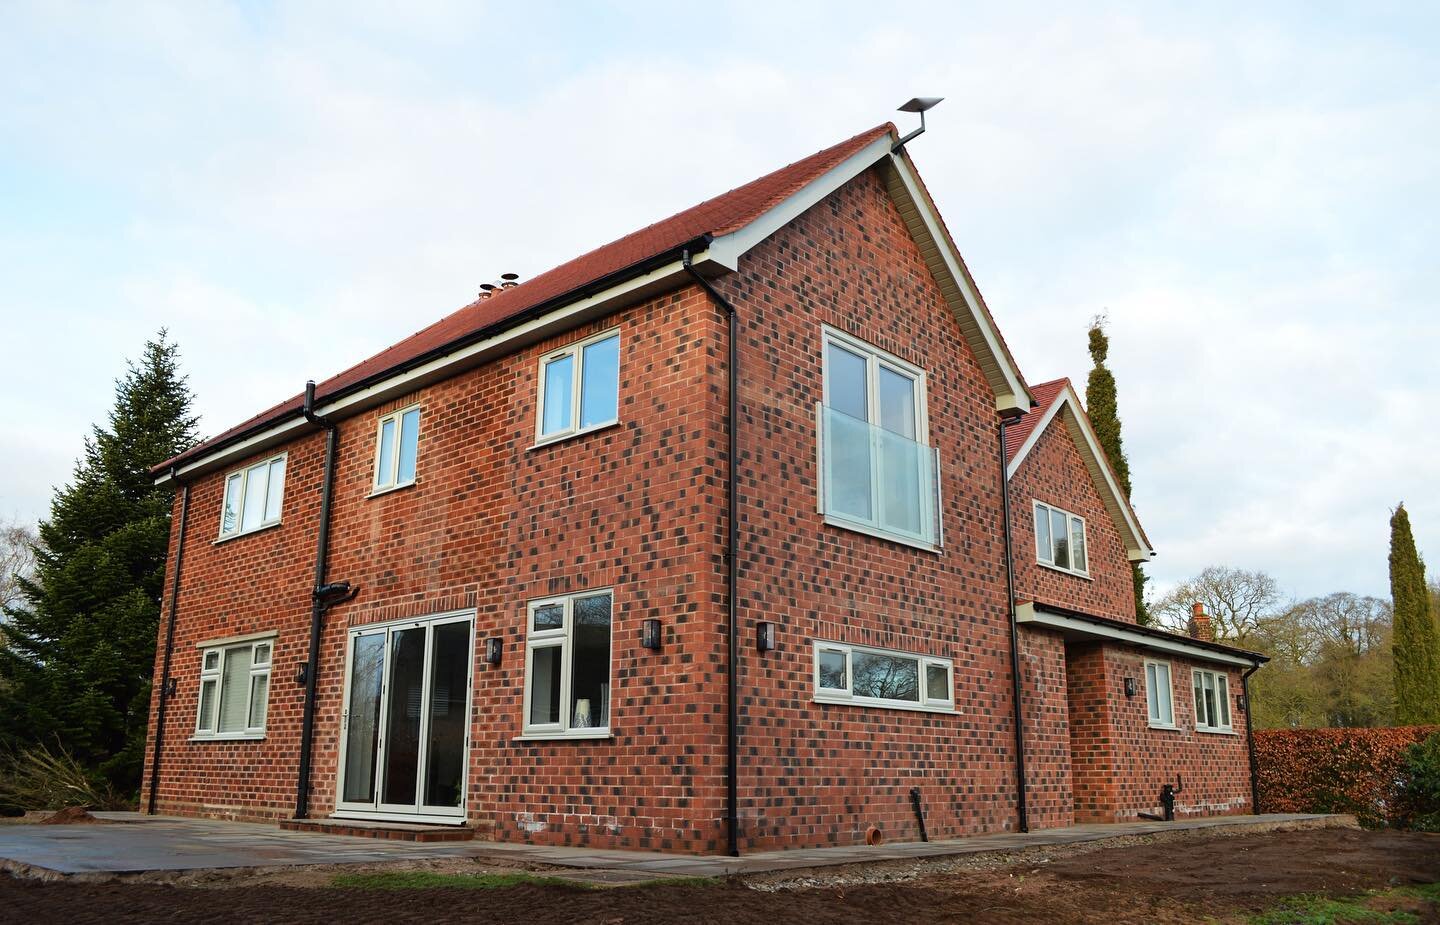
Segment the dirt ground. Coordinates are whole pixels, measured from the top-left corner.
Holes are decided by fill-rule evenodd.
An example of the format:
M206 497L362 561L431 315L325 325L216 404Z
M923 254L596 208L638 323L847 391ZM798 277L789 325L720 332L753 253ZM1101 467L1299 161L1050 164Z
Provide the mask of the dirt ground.
M867 923L896 921L1126 925L1237 921L1270 907L1281 897L1314 893L1338 896L1440 881L1440 835L1323 829L1225 836L1201 833L1104 848L1033 850L1021 856L911 872L861 867L758 882L681 883L607 889L528 885L489 890L442 889L373 891L240 878L204 883L36 881L0 875L0 919L17 922L375 922L672 923ZM1413 908L1423 922L1440 922L1440 912L1423 904Z

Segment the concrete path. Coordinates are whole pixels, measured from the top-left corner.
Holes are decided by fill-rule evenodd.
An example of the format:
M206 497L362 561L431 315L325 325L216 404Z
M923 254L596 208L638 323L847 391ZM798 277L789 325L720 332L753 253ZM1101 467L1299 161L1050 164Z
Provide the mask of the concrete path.
M1305 822L1317 825L1337 824L1345 817L1292 814L1216 817L1163 823L1151 822L1079 826L1020 834L1000 834L931 842L763 852L736 858L541 846L487 842L418 843L280 830L274 825L116 813L96 813L113 825L0 825L0 869L38 869L61 874L123 874L143 872L376 863L444 858L469 858L540 864L587 871L586 878L616 882L649 877L751 874L871 862L944 857L1078 843L1128 835L1246 825Z

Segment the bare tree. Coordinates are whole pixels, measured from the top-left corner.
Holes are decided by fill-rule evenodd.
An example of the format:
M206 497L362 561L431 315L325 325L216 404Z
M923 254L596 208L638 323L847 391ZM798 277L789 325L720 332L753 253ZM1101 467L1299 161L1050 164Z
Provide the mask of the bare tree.
M1194 578L1182 583L1151 606L1151 612L1161 627L1178 632L1186 632L1190 621L1192 603L1204 604L1211 618L1217 640L1237 645L1244 645L1259 634L1265 622L1279 615L1284 602L1275 580L1266 573L1222 566L1209 566Z
M4 611L20 602L19 580L32 574L35 561L35 549L38 539L35 530L28 525L12 521L0 521L0 622L4 622Z

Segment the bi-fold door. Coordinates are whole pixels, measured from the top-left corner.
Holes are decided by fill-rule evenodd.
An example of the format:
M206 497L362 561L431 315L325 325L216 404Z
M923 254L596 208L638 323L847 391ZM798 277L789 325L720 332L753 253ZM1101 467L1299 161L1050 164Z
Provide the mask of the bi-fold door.
M341 726L338 814L416 821L461 822L465 817L465 788L470 725L470 693L473 670L473 611L353 629L349 635L346 687Z

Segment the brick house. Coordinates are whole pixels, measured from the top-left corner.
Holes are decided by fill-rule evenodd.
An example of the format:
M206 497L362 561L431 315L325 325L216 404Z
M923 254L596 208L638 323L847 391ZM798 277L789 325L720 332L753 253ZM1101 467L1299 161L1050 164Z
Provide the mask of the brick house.
M496 839L709 853L917 838L920 812L932 838L1125 818L1160 811L1160 787L1181 775L1178 814L1244 812L1252 807L1243 677L1264 659L1212 641L1136 627L1129 563L1149 557L1150 545L1108 468L1068 381L1027 386L892 125L883 125L521 283L499 288L400 343L156 468L157 481L178 486L143 794L151 811L256 819L458 824Z

